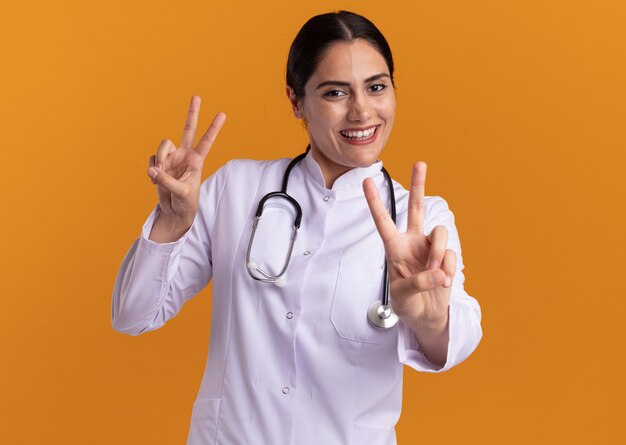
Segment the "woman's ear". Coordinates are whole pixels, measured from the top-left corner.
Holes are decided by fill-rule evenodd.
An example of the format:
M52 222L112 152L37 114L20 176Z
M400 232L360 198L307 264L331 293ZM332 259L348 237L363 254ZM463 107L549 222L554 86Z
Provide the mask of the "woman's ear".
M302 120L303 116L301 110L301 101L297 97L293 88L288 85L286 87L286 93L292 107L293 112L295 117Z

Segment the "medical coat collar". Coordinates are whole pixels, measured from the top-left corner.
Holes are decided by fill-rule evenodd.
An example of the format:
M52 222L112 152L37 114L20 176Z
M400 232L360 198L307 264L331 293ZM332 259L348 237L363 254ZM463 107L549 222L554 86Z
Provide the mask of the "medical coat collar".
M348 199L363 195L362 181L368 177L373 178L378 188L383 183L384 177L381 171L383 166L382 161L378 161L369 167L352 169L337 178L333 185L332 189L326 189L325 183L321 169L312 155L312 151L310 149L302 162L307 173L321 189L327 190L338 199Z

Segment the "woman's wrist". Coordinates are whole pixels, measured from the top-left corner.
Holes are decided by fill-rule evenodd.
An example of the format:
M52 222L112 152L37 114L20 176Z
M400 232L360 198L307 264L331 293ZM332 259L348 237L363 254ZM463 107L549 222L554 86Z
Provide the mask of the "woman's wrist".
M417 321L407 324L413 333L422 351L428 360L433 364L443 366L446 362L449 337L449 312L443 319L436 321Z
M152 241L159 243L163 243L174 242L180 239L189 229L193 223L195 216L192 218L181 218L175 215L171 216L159 212L154 222L149 238Z

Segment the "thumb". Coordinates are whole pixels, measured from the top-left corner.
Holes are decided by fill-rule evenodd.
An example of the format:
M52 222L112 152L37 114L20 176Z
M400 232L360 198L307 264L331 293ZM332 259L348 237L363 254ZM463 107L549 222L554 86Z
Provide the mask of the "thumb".
M391 283L391 289L392 295L399 297L408 297L417 293L423 292L440 286L444 283L446 276L444 272L440 269L433 269L429 270L425 270L407 278L398 278Z
M165 172L154 167L150 167L148 170L148 174L154 183L164 188L169 192L173 194L178 196L183 195L186 191L186 186L181 182L177 180Z

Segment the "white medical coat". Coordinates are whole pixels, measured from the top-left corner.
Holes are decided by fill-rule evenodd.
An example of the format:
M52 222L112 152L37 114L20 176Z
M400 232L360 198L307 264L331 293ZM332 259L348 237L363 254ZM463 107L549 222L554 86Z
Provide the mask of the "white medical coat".
M434 366L423 356L412 332L402 322L387 331L374 328L367 321L367 308L382 295L384 248L369 211L361 188L364 178L373 177L384 203L389 199L380 161L368 168L354 168L337 179L331 189L326 189L320 168L310 154L292 170L287 191L300 203L304 215L287 272L285 288L253 280L248 274L245 257L257 204L266 193L279 190L288 159L271 161L231 160L201 185L199 210L191 229L177 242L158 244L148 239L159 206L155 208L123 261L116 280L112 301L112 326L119 332L136 335L158 328L178 313L185 302L213 280L211 334L207 365L192 412L187 445L231 444L358 445L395 445L395 428L401 409L403 364L425 372L445 371L468 357L482 338L479 303L464 291L463 261L454 217L441 197L425 198L425 233L442 224L449 232L448 246L457 253L457 267L450 300L449 342L446 366ZM273 199L263 216L251 258L267 271L276 273L286 255L292 219L291 210ZM408 192L394 180L399 230L406 230Z

